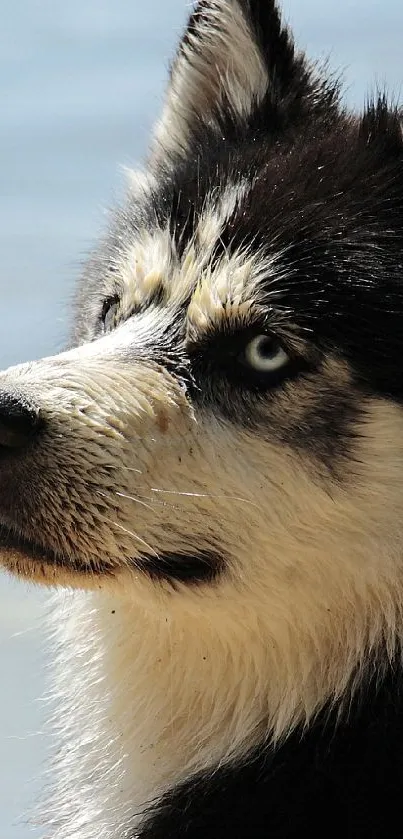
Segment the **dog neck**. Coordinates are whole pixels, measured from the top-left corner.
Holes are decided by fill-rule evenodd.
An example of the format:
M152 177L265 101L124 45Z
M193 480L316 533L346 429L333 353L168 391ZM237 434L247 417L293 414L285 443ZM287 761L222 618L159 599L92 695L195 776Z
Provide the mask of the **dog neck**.
M58 755L57 781L50 813L53 839L113 839L138 823L145 810L164 792L196 772L240 759L260 743L282 741L299 723L306 724L326 704L349 696L362 675L363 650L383 646L385 638L391 653L397 617L391 614L378 627L377 638L368 635L368 591L365 611L357 593L334 614L324 596L322 605L311 608L302 595L296 605L293 591L289 592L295 608L284 613L262 601L247 602L243 612L235 601L232 618L230 590L225 613L220 608L224 591L216 599L197 593L188 601L175 594L162 608L147 609L122 594L75 592L59 597L56 618L57 663L54 694L57 701L56 730L62 745Z

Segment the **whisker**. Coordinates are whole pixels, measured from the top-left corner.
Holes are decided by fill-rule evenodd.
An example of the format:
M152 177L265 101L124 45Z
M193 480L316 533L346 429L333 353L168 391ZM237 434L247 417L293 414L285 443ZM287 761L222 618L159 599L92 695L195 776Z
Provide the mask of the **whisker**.
M122 492L116 491L116 495L123 498L134 501L139 504L153 511L153 509L151 505L146 503L136 496L129 495Z
M126 470L135 472L139 474L143 474L142 470L122 464L107 463L103 465L103 468L112 469L117 471L122 469L126 469Z
M140 493L140 496L145 497L152 501L152 505L145 502L140 499L142 498L138 496L133 496L115 490L115 494L119 496L135 502L149 509L153 512L156 505L168 508L182 512L186 512L186 509L178 504L174 504L167 501L156 499L150 499L149 496L144 493ZM97 494L109 500L109 495L97 489Z
M114 494L120 497L126 498L135 502L151 510L154 509L150 505L143 501L139 498L135 496L128 495L122 492L116 491L115 490ZM108 495L99 490L95 491L103 497L108 498Z
M142 544L146 547L148 551L158 559L159 559L159 554L144 540L135 533L116 522L105 517L105 521L114 526L118 528Z
M166 494L176 495L188 497L205 498L209 498L213 500L218 499L223 499L233 501L238 501L242 503L249 504L259 509L260 509L259 505L252 501L248 499L242 497L226 495L215 495L208 493L186 492L177 491L171 490L165 490L152 487L150 489L151 492Z
M167 495L179 496L193 498L204 498L214 500L223 500L234 501L253 506L257 509L260 509L260 505L247 498L222 494L202 493L160 489L155 487L150 487L150 492ZM151 506L139 498L138 495L134 496L117 491L114 491L116 495L133 501L151 510L153 510ZM142 474L141 470L125 466L124 467L125 469ZM97 490L97 493L102 496L108 498L107 494ZM139 493L143 497L150 497L145 493ZM159 503L167 503L165 502L156 502Z

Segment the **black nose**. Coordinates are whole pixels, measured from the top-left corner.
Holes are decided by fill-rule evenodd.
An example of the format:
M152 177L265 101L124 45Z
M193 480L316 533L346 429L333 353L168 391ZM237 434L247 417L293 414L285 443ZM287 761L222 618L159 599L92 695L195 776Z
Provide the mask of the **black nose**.
M24 397L17 393L0 390L0 447L11 449L21 448L29 441L39 428L40 424L40 418L39 409L35 407Z

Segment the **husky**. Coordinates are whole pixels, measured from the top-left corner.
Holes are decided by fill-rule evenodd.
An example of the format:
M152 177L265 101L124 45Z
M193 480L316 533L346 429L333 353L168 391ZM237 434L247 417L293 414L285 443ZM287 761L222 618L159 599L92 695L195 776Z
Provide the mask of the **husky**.
M57 589L53 630L56 757L51 767L52 791L43 816L49 838L56 839L271 839L311 836L402 838L403 748L403 140L400 110L380 94L358 115L342 104L338 81L328 77L297 50L274 0L200 0L192 13L171 69L162 115L154 133L144 171L131 176L127 197L86 266L77 294L71 344L63 353L8 369L0 375L0 553L2 566L14 575Z

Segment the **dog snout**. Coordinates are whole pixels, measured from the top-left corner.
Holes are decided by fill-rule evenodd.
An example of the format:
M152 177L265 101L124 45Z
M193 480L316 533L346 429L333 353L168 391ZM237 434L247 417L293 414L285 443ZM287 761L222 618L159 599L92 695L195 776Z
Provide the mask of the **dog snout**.
M18 392L14 392L4 389L0 389L0 450L14 450L24 448L33 438L37 433L42 425L42 421L39 408L33 404L28 399Z

